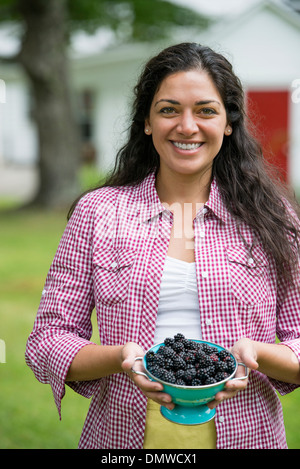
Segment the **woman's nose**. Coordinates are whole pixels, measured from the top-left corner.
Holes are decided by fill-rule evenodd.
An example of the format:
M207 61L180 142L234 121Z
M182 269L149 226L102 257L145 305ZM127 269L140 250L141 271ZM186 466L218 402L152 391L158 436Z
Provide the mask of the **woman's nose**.
M193 113L189 111L188 111L184 113L183 113L180 120L178 127L178 131L183 134L187 136L188 136L192 135L198 131L198 126L196 120L196 119Z

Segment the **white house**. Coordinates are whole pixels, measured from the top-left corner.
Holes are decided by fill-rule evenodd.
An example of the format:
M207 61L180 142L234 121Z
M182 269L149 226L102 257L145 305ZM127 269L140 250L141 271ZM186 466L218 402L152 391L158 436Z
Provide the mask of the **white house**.
M273 157L278 165L287 172L287 178L294 187L300 188L300 15L280 2L265 1L255 5L233 20L223 21L201 37L202 41L225 54L233 64L236 72L242 80L249 99L253 103L254 117L254 122L262 133L262 140L267 150L271 150Z
M0 78L2 81L2 98L0 101L0 165L11 163L22 165L32 164L36 161L38 149L34 122L32 120L30 114L31 102L26 79L19 67L12 64L0 66Z
M209 29L198 34L188 31L180 37L175 37L172 43L191 40L208 45L227 56L244 84L249 102L256 112L254 118L265 139L264 144L272 153L275 160L287 173L287 178L296 189L300 187L300 15L281 2L266 0L255 4L238 15L227 16L220 19ZM86 141L94 147L99 168L106 169L112 165L116 152L124 140L129 122L129 107L132 97L132 90L143 65L150 56L167 44L135 44L113 47L83 55L73 54L72 59L72 83L74 90L74 101ZM0 162L33 163L37 157L37 148L35 130L30 117L30 102L26 88L26 83L19 70L11 66L0 71L0 78L6 82L6 103L0 104Z

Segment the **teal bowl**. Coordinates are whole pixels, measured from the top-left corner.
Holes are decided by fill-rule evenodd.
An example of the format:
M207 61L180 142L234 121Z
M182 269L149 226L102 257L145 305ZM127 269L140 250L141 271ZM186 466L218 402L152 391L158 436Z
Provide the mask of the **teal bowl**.
M215 409L211 409L206 405L214 399L216 394L224 389L226 382L231 379L241 380L247 378L247 373L242 378L234 378L239 365L243 366L247 369L244 364L238 363L234 356L229 351L223 347L214 343L201 340L189 339L199 343L204 343L216 348L218 352L224 350L231 356L235 364L234 371L223 380L216 383L196 386L192 386L172 384L156 377L148 370L146 357L148 352L152 352L156 353L160 347L166 345L163 343L157 344L148 350L144 356L136 359L142 361L145 373L132 369L135 373L144 375L149 379L153 381L160 382L163 386L163 391L170 395L175 406L172 411L163 406L160 409L162 415L167 419L175 423L186 425L197 425L206 423L214 418L215 414Z

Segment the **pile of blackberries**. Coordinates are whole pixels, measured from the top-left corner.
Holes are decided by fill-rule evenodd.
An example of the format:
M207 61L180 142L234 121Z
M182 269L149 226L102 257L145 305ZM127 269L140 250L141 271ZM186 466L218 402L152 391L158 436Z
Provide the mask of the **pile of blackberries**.
M234 359L228 351L224 350L219 351L216 347L203 342L196 342L190 339L186 339L183 334L179 333L172 338L166 338L163 343L155 353L152 349L146 353L146 362L148 371L155 377L171 384L189 386L198 386L212 384L222 381L230 376L235 370L236 364Z

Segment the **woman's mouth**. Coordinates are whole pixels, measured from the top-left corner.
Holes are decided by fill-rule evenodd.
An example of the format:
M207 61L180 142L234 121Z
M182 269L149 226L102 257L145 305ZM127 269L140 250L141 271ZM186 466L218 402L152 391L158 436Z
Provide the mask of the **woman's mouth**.
M172 144L177 148L183 150L195 150L202 146L204 144L200 142L196 143L184 143L180 142L172 141Z

